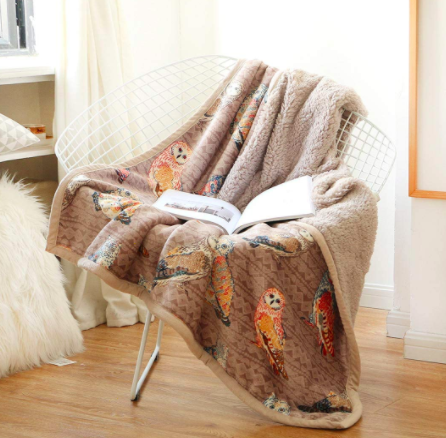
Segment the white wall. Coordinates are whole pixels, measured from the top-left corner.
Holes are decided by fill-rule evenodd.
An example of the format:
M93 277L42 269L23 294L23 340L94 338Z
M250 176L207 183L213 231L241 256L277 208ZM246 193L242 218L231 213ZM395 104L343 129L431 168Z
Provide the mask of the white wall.
M131 48L133 54L134 76L139 76L153 69L172 63L181 59L180 20L180 0L126 0L121 2L127 22Z
M217 11L218 2L213 0L180 0L180 10L181 18L180 25L181 47L181 58L185 59L196 56L203 55L208 55L216 53L216 39L217 35L215 31L215 25L217 21Z
M396 177L395 190L395 259L394 282L394 300L393 307L387 318L387 328L388 336L392 337L403 338L410 326L410 292L411 288L410 275L411 243L411 225L412 221L411 204L411 199L408 195L408 138L409 122L408 118L409 66L409 2L405 2L399 9L400 31L394 34L393 38L398 39L399 55L401 59L397 75L396 120L396 135L395 139L398 146L398 153L395 168Z
M446 284L445 280L446 252L446 200L418 199L414 198L411 203L410 300L410 329L405 336L405 357L415 359L446 363ZM445 19L446 5L443 0L421 0L419 6L419 20L418 109L418 167L419 173L418 188L424 190L446 190L445 165L445 145L446 139L443 126L446 86L445 78L446 70L446 58L443 53L446 42Z
M427 199L412 199L412 242L410 279L411 283L411 330L422 332L446 335L446 320L445 316L446 304L446 288L445 277L446 255L446 201Z
M133 56L135 77L151 70L177 61L195 56L213 54L216 48L215 39L215 27L217 2L205 0L124 0L122 4L125 16L128 22L128 28Z
M444 316L446 309L446 290L444 276L446 261L446 201L429 199L412 199L412 216L410 274L410 328L405 335L404 356L410 359L446 363L446 320Z
M398 103L401 99L402 87L401 75L406 67L407 55L405 48L407 29L406 15L400 11L406 7L406 0L387 1L383 0L366 1L344 0L334 2L330 0L309 1L301 0L218 0L216 15L216 53L249 58L260 58L266 62L281 67L294 67L329 76L335 80L353 87L361 96L369 111L369 118L374 122L399 146L397 113ZM395 203L395 177L393 173L381 194L379 206L379 229L371 267L366 279L366 286L363 304L371 305L375 303L391 309L394 280L394 225ZM401 147L407 147L403 141Z
M418 121L418 188L426 190L446 190L446 174L444 166L446 159L446 141L444 125L444 114L446 107L446 58L443 54L446 43L446 30L445 23L446 3L442 0L421 0L419 10ZM446 335L446 320L444 316L446 308L446 283L444 279L444 272L446 264L446 200L413 199L412 204L411 297L411 329L420 332Z

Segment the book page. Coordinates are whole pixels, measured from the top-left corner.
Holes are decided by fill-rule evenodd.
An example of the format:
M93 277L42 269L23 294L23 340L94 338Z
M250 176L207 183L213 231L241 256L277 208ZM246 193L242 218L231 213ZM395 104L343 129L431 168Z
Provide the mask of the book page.
M267 190L259 195L251 201L245 209L240 219L235 232L236 233L250 226L258 223L287 220L312 216L315 212L315 208L311 198L312 186L312 178L309 176L305 176L284 183Z
M204 222L213 223L222 227L228 234L232 234L237 225L241 215L240 211L236 207L229 203L218 199L188 193L174 190L167 190L152 206L172 214L179 218L187 220L192 219L200 220Z

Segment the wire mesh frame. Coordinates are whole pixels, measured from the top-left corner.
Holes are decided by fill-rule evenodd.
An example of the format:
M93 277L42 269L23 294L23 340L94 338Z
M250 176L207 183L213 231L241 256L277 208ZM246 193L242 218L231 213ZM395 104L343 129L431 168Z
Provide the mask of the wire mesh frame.
M388 138L379 128L364 117L357 113L349 111L343 111L340 127L337 134L337 156L343 159L343 160L350 169L353 176L364 181L374 193L379 193L385 184L389 176L396 158L396 151L393 144Z
M125 161L146 151L167 137L179 127L196 111L221 83L236 63L238 59L219 56L204 56L185 60L154 70L123 85L96 102L77 117L63 132L56 145L56 154L63 167L67 171L86 164L99 163L114 164Z
M65 130L56 144L56 154L65 170L68 171L83 165L96 163L115 164L125 161L146 151L166 138L186 121L204 102L221 83L236 63L237 59L215 55L187 59L152 71L125 84L100 99L78 116ZM394 147L385 134L371 122L357 113L344 111L337 137L338 156L344 160L354 176L366 182L373 192L379 193L387 180L395 160L396 154Z

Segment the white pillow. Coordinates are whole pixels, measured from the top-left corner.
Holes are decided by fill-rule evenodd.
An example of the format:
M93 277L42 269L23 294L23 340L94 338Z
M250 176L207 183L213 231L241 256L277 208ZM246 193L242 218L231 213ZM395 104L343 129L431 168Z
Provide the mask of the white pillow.
M1 114L0 115L0 153L5 152L12 151L27 147L40 141L38 137L31 133L30 131L11 119Z

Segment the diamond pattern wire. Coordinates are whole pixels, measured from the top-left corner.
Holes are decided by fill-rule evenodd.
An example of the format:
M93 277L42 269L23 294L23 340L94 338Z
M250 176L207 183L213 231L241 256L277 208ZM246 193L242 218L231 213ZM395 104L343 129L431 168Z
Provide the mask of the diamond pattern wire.
M357 113L343 110L340 128L337 134L337 152L338 157L342 158L350 169L353 176L364 181L374 193L379 193L387 180L396 158L396 151L394 146L384 133L367 119Z
M100 99L75 119L62 134L56 145L56 154L63 167L68 171L80 166L95 163L115 164L125 161L146 151L166 138L186 121L197 110L222 82L236 63L237 59L218 56L204 56L181 61L148 73L127 83ZM379 193L387 179L396 157L395 148L388 138L374 125L365 118L354 112L343 111L341 123L337 136L337 144L338 156L344 159L354 176L366 182L373 192Z

